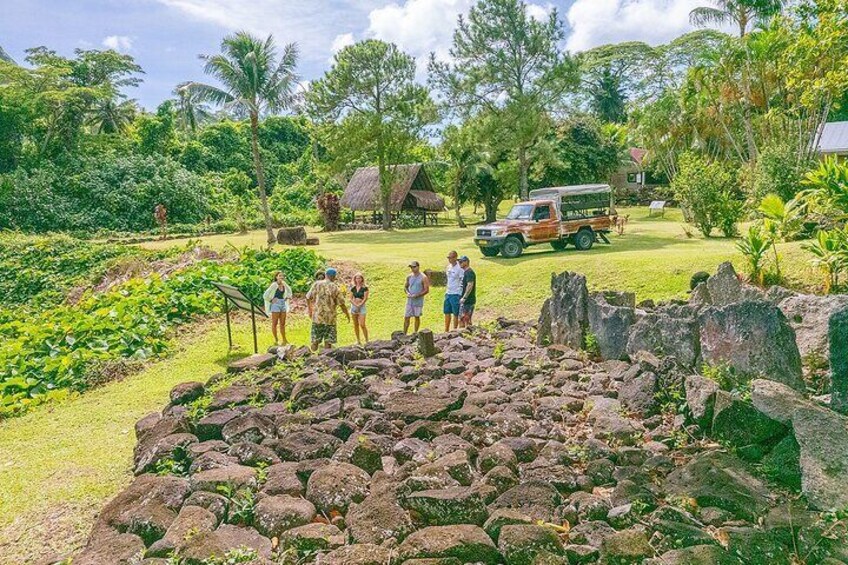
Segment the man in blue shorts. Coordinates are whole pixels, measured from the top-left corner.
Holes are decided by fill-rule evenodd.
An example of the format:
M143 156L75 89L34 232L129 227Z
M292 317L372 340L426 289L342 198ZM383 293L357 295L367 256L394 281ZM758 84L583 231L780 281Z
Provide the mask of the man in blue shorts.
M446 293L443 308L443 312L445 316L445 332L458 328L460 315L460 300L462 293L462 283L464 272L458 261L458 256L456 251L450 251L447 257L448 263L445 270L446 274Z

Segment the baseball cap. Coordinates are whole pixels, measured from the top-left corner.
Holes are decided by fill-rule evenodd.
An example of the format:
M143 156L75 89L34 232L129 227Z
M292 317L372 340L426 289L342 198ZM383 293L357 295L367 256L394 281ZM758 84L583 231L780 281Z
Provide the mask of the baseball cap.
M470 262L468 256L464 255L460 257L459 256L458 261L463 262Z
M420 266L418 261L411 261L408 266L411 267L418 267Z
M337 273L336 269L332 268L328 268L325 273L326 273L327 276L335 276L338 274Z

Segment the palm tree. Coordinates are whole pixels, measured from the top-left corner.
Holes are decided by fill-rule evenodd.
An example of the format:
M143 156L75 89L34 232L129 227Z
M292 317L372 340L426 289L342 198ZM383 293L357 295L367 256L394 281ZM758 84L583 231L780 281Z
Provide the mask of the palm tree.
M200 55L205 64L205 73L219 80L223 88L201 83L189 83L188 88L196 93L201 99L222 105L227 109L245 113L249 116L252 138L252 149L262 212L264 217L269 246L275 242L269 209L258 136L260 114L277 112L290 108L294 102L298 77L295 72L298 56L298 50L295 44L287 44L279 58L273 36L269 35L265 41L246 32L239 32L224 38L221 44L221 53L216 55Z
M712 25L720 25L737 24L739 31L740 37L744 37L749 31L749 25L763 22L780 12L787 0L713 0L714 6L708 6L696 8L690 12L690 20L692 24L701 27L706 27Z
M455 214L458 226L462 228L466 227L460 212L462 196L461 189L463 185L477 182L478 177L487 172L492 172L489 163L489 154L483 149L475 132L469 125L464 127L450 126L445 130L443 143L441 149L449 165L448 176L452 189L452 196Z
M92 110L87 119L88 125L94 129L97 133L104 134L110 134L123 133L134 119L138 109L135 100L129 100L119 101L115 99L106 99L97 104Z
M204 102L198 90L192 88L190 83L181 83L174 89L173 93L176 97L176 104L180 121L183 127L195 132L199 124L209 120L212 115L210 108Z

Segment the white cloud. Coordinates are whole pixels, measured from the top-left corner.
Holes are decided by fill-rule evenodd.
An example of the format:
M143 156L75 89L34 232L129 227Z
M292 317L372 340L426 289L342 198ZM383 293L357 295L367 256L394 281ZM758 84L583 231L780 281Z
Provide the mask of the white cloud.
M331 45L331 52L334 54L338 52L344 48L355 43L355 39L353 33L344 33L336 36Z
M566 20L571 29L571 33L567 40L567 48L571 51L579 51L605 44L627 41L644 41L653 45L664 43L695 28L688 22L691 9L704 5L704 0L576 0L567 12Z
M555 7L549 3L544 6L537 5L532 3L527 5L527 12L530 17L534 19L539 21L543 21L547 19Z
M195 19L215 24L228 31L246 30L259 35L273 34L279 45L291 42L299 43L302 61L309 63L314 67L324 67L332 52L333 39L343 30L354 28L357 21L364 27L369 10L384 4L385 0L170 0L156 0L162 4L174 8Z
M102 41L102 45L108 49L112 49L112 50L125 53L131 50L133 46L133 41L131 37L119 35L106 36Z

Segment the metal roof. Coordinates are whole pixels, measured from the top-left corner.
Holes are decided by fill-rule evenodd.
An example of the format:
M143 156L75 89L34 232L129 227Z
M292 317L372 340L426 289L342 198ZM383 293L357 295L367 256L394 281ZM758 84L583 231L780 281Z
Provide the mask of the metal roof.
M826 123L823 127L818 146L819 152L823 154L835 154L848 153L848 121L836 122Z
M611 192L611 185L603 184L588 184L586 185L579 185L560 187L552 187L539 189L531 191L529 195L531 199L534 199L555 194L560 196L605 193Z

